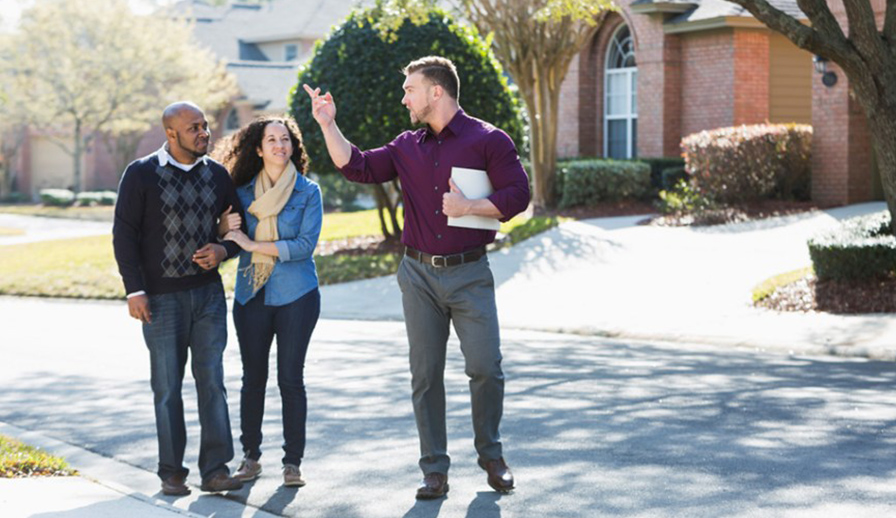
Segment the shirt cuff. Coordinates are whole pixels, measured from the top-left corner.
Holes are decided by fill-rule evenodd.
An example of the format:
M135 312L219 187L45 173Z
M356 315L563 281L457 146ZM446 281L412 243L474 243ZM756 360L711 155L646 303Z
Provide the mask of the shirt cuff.
M142 290L141 290L128 294L127 295L127 299L129 299L133 297L144 295L146 295L146 292Z
M289 248L286 241L281 240L274 243L277 248L280 262L286 261L291 260Z

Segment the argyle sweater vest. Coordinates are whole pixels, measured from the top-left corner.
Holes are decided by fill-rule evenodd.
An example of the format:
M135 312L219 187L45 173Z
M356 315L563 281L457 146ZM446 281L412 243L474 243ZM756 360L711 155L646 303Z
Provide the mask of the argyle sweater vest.
M113 229L113 243L116 259L127 293L145 290L149 295L187 290L221 280L216 268L207 272L192 260L193 254L208 243L217 243L217 220L229 205L237 212L240 208L233 183L223 166L209 159L199 162L188 172L171 165L160 166L157 154L153 154L133 162L125 171L120 182ZM227 251L228 258L236 255L240 249L234 242L221 242Z

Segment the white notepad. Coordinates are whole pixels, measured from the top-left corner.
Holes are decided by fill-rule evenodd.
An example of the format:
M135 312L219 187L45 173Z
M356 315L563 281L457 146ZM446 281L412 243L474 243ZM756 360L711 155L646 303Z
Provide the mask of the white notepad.
M452 167L451 178L467 199L479 199L486 198L494 192L486 171L468 168ZM499 219L470 215L459 217L448 217L448 226L490 230L500 230L500 224Z

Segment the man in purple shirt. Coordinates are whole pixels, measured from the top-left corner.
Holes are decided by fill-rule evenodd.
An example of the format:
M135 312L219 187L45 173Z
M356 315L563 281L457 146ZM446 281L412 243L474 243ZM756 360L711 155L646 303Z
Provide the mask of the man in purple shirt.
M447 474L450 462L447 450L444 373L449 326L452 320L460 342L470 383L475 441L479 464L488 474L488 485L502 493L514 489L513 477L504 460L499 426L503 410L504 381L494 285L485 246L494 240L496 231L450 226L447 218L474 215L506 221L526 209L530 197L528 180L512 140L502 131L485 122L466 115L458 104L459 80L453 63L446 58L431 56L414 61L405 68L403 105L409 109L411 122L427 126L421 129L402 133L386 146L362 152L344 137L335 121L336 109L331 94L303 85L312 100L312 114L321 127L332 161L347 179L363 183L382 183L400 177L405 218L402 240L407 249L397 275L401 291L410 350L413 402L421 450L420 466L425 476L417 491L417 499L442 498L448 492ZM450 178L454 166L485 171L494 191L488 198L467 199Z

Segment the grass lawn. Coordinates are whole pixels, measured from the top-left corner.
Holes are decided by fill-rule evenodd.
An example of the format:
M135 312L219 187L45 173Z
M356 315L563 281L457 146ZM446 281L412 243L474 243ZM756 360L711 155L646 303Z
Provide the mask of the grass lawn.
M773 293L780 287L787 285L801 279L813 271L813 267L809 266L800 269L776 275L760 283L752 289L752 299L754 303L764 299Z
M16 236L24 234L24 230L18 228L0 227L0 236Z
M77 471L70 468L64 459L53 456L43 451L6 436L0 434L0 478L16 478L40 476L64 476L77 475Z
M0 246L0 294L11 295L103 299L121 299L125 295L112 251L112 236L105 235L14 245ZM315 256L321 284L325 285L392 274L397 270L400 258L394 254L338 255ZM380 234L379 220L374 210L351 213L337 213L325 215L321 240L331 240ZM530 219L520 216L502 225L502 232L508 233L508 244L512 244L558 224L559 218L538 217ZM221 269L225 289L231 293L235 284L237 260L230 260Z

